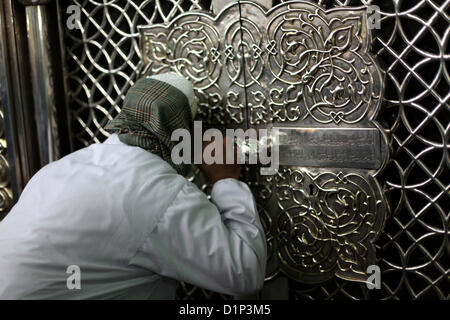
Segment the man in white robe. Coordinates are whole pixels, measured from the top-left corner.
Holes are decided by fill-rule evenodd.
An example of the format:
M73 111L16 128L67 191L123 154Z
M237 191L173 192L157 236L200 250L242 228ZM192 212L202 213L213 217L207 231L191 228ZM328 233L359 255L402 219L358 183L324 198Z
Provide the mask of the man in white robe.
M184 171L173 164L167 156L173 146L166 138L174 128L176 117L184 125L192 121L191 111L195 112L192 85L183 78L171 73L138 80L128 93L121 114L107 126L112 134L104 143L90 145L44 167L32 177L12 210L0 224L0 299L174 299L177 281L182 281L224 294L243 295L256 293L262 288L266 262L266 246L264 233L249 186L238 180L240 170L237 165L202 165L203 170L213 184L210 201L204 193L180 174ZM169 109L177 115L165 113ZM165 126L165 121L172 122Z

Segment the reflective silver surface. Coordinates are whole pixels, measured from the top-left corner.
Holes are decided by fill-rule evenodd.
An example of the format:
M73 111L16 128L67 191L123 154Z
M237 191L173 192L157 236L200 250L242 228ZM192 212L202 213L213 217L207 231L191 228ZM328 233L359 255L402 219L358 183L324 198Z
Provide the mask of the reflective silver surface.
M31 86L29 82L29 73L26 67L29 61L25 53L27 51L26 26L21 15L16 11L18 3L4 0L0 5L0 93L2 117L1 131L2 135L2 153L4 157L1 164L2 188L2 212L0 218L6 214L18 198L26 183L32 175L38 163L33 157L34 145L34 137L33 126L35 119L30 107Z
M10 165L10 160L8 157L8 144L6 138L6 132L7 124L5 120L5 109L10 105L10 96L6 84L7 78L6 63L6 32L5 10L2 4L0 2L0 80L0 221L10 210L13 204L13 194L11 186L11 173L15 170L11 170Z
M168 25L140 26L142 54L144 66L143 74L153 74L173 70L188 78L193 84L197 98L199 99L198 118L213 126L246 125L245 98L245 87L246 83L244 67L242 62L240 45L241 41L241 24L239 18L239 5L231 5L226 11L222 11L220 16L214 17L208 14L191 12L177 17Z
M378 130L373 128L360 128L356 129L350 128L288 128L275 128L279 130L279 165L327 168L336 168L379 169L382 163L380 138L380 134Z
M285 168L275 177L261 177L253 168L247 168L244 177L251 185L259 201L260 214L266 227L271 257L269 264L273 277L283 277L276 273L276 251L280 252L287 266L302 260L289 261L299 248L305 245L312 258L315 246L326 249L333 248L322 241L308 237L309 233L303 232L304 237L287 237L291 207L298 202L295 211L300 214L310 207L314 210L327 203L329 207L351 210L359 203L365 205L355 216L355 226L363 226L361 219L365 212L379 227L374 199L386 198L390 212L383 231L375 243L377 260L382 272L382 290L369 290L362 284L334 278L320 285L305 285L289 280L289 297L299 299L330 299L335 298L368 299L430 298L449 299L448 283L450 246L448 239L449 214L450 164L448 152L450 108L448 103L450 78L446 65L450 57L447 48L449 32L448 0L385 1L335 0L330 2L333 7L377 4L381 9L381 30L375 30L371 51L384 63L380 66L387 85L383 98L384 104L378 115L379 127L388 132L391 159L383 173L377 177L382 187L369 187L374 181L361 176L361 171L349 173L308 168ZM138 25L168 23L181 13L199 9L209 9L209 3L201 1L112 1L99 6L96 1L70 1L82 7L81 29L67 30L65 39L70 93L72 98L73 138L79 147L103 140L106 134L100 127L117 114L127 90L136 79L138 73L145 73L143 59L140 53ZM292 107L277 113L257 106L262 103L267 107L267 101L258 100L256 81L249 90L248 100L253 106L251 114L256 125L267 118L301 119ZM212 298L218 295L184 284L180 289L180 298ZM341 115L333 114L328 110L314 114L315 110L306 118L313 122L341 120L339 126L345 125ZM299 222L298 235L304 230L317 230L314 219L303 220L306 216L296 215ZM261 63L252 56L247 73L250 82ZM294 239L294 246L276 247L273 229L276 224L279 230L278 242L289 244L286 239ZM320 231L323 235L337 231L332 228L335 221L323 219L328 224ZM272 109L289 102L296 97L279 97L279 104L273 104ZM244 33L244 39L254 41L253 33ZM340 98L342 90L332 88L336 98ZM268 200L276 194L281 200L274 202ZM244 27L250 30L251 22L260 20L251 19ZM240 111L239 102L235 102L233 110ZM348 193L345 182L354 186ZM284 271L295 278L289 267ZM304 265L310 265L306 258L302 257ZM311 96L310 101L324 98ZM274 220L273 212L277 212L278 220ZM330 268L328 264L323 264L325 271Z
M44 5L34 5L26 7L28 48L30 52L30 63L31 69L32 89L36 112L36 120L41 166L43 166L59 158L59 139L57 127L55 98L54 95L54 85L52 82L51 75L53 67L50 61L50 48L48 28L48 20Z
M0 97L0 221L8 213L12 206L13 202L13 196L11 186L11 180L10 173L9 162L7 154L7 143L5 135L5 129L3 105L2 97Z
M63 121L63 114L67 115L66 105L59 103L65 99L68 90L63 90L61 84L63 77L61 70L62 63L58 43L53 41L58 34L57 22L56 15L52 15L52 9L55 5L55 1L0 1L0 91L3 107L5 139L8 145L7 157L9 161L8 168L14 200L18 199L23 189L31 177L44 165L60 156L62 152L67 152L70 148L71 143L68 139L67 127L68 123L67 118ZM58 143L60 139L64 140L64 148ZM8 201L10 207L14 202Z
M268 11L255 3L243 1L228 6L215 16L202 12L191 12L180 15L167 24L153 25L140 27L144 74L175 71L190 80L199 99L198 118L213 126L236 126L246 129L250 127L264 128L279 127L282 134L286 133L288 128L319 126L318 130L309 129L309 148L301 143L291 146L282 143L280 149L280 164L296 165L302 168L283 170L270 188L275 189L270 198L264 198L256 192L256 198L267 210L272 222L267 227L274 248L268 270L267 279L281 271L294 280L304 283L318 283L326 281L334 275L348 280L365 281L367 267L375 263L373 240L379 235L386 218L386 206L379 185L373 178L375 171L381 169L387 153L387 143L380 139L381 132L374 121L380 105L380 97L383 87L380 71L367 49L371 40L365 8L347 8L326 11L311 2L297 1L279 5ZM358 152L373 151L369 159L351 162L349 148L314 143L320 132L333 130L328 136L354 132L346 137L346 143L355 146L368 132L373 134L370 144L375 144L375 149L352 149ZM344 186L315 185L311 182L326 177ZM322 201L320 205L314 205L301 196L308 191L315 203ZM357 175L362 182L350 184L347 177ZM322 191L316 194L306 190L315 187ZM369 130L354 130L361 126L369 127ZM247 177L247 183L256 182ZM367 170L345 169L354 167Z

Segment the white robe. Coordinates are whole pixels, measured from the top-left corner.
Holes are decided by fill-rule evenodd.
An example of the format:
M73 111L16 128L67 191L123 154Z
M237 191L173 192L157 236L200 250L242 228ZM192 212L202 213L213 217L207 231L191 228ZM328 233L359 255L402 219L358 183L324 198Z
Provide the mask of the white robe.
M177 280L182 281L221 293L240 295L253 293L261 289L265 273L266 247L264 232L257 214L254 199L247 185L234 179L223 179L214 184L211 195L212 203L195 185L176 173L173 168L159 157L140 148L123 144L114 134L105 143L92 145L71 154L42 168L28 183L18 202L0 225L0 299L174 299ZM78 275L81 289L76 287Z

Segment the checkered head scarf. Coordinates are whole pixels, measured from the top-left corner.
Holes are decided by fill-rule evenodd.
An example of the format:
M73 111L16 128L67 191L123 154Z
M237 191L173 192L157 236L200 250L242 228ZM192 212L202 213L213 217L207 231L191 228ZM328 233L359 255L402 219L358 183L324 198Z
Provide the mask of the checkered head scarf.
M171 159L171 151L178 142L171 141L172 132L177 129L186 129L192 132L193 120L196 110L193 87L188 80L174 73L166 73L146 78L141 78L130 88L126 95L123 107L117 117L107 123L104 129L111 133L117 133L120 140L126 144L140 147L159 156L177 170L179 174L186 175L190 167L186 164L175 165Z

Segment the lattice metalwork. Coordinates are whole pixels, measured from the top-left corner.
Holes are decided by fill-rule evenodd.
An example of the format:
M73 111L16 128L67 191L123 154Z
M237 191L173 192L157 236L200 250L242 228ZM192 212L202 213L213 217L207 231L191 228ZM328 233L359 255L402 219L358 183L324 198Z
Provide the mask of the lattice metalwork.
M448 153L450 108L448 103L450 78L446 63L450 57L448 43L450 31L448 14L449 0L402 1L398 0L375 1L355 0L319 1L325 6L355 6L375 4L381 8L381 27L373 44L375 53L383 60L387 83L383 109L378 119L391 134L392 161L382 176L391 210L384 232L376 243L378 263L382 271L382 290L368 290L366 285L333 279L321 285L307 286L291 281L289 286L292 299L328 299L341 298L364 299L431 298L450 299L450 246L448 237L449 215L450 162ZM100 2L91 1L70 1L82 8L81 29L65 30L65 47L73 122L73 138L78 147L102 141L106 134L101 127L118 112L126 92L143 67L138 40L137 26L168 22L180 13L198 9L209 9L210 2L193 0L141 1L116 1ZM184 285L179 290L179 298L218 298L215 294ZM264 183L256 183L251 187L260 195L268 191ZM272 219L261 206L260 213L266 226ZM252 172L246 171L246 179ZM62 7L62 16L66 10Z
M71 30L64 26L66 47L69 86L73 105L72 111L73 125L73 136L78 147L99 142L105 138L107 134L102 128L106 122L117 114L128 88L133 84L141 67L141 58L138 43L138 25L143 25L168 22L179 13L209 7L202 0L185 1L181 0L112 1L106 3L88 0L84 1L75 0L64 4L61 11L66 13L66 5L74 4L81 8L81 25Z
M350 298L413 299L428 298L449 299L450 290L449 235L450 166L448 150L449 146L449 75L446 65L450 56L446 44L449 39L449 1L428 1L361 1L335 1L334 5L346 5L377 4L382 10L381 28L374 42L375 53L385 62L384 69L387 79L384 109L380 119L391 134L392 160L389 167L383 175L390 200L391 214L381 238L377 241L379 262L382 273L382 290L368 290L365 285L332 281L320 287L308 288L293 285L291 294L297 298Z

